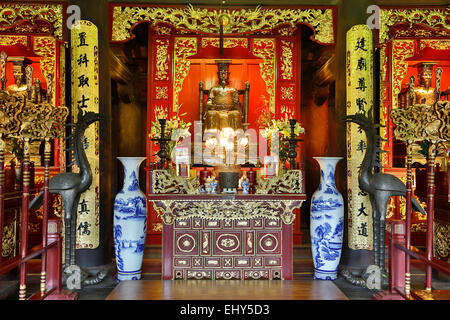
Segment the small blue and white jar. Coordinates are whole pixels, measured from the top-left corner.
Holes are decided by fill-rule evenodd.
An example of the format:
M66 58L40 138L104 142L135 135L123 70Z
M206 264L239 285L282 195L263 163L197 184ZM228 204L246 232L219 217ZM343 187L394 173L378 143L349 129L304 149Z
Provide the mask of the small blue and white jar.
M314 192L311 202L311 219L310 224L311 244L314 266L314 279L327 280L333 280L337 279L337 272L342 250L343 234L344 214L343 197L336 188L335 179L335 169L337 164L343 157L313 157L320 164L321 179L319 188Z
M117 281L128 280L139 280L141 277L142 264L145 245L146 233L146 199L145 194L139 189L139 166L146 157L118 157L124 167L124 180L123 187L116 197L114 203L114 217L113 221L114 227L114 241L117 272Z

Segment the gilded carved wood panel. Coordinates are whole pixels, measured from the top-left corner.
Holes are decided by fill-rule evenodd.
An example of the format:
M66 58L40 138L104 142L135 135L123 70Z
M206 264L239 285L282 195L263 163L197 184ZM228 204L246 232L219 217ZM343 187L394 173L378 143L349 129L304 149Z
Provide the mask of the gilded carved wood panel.
M314 31L313 40L323 44L335 44L335 30L334 12L332 8L294 8L290 9L270 7L272 8L257 7L249 9L226 9L200 8L189 5L185 7L169 7L121 5L112 5L110 10L112 18L111 41L126 41L132 37L131 32L136 24L143 21L149 21L154 27L161 23L169 24L181 32L197 32L213 34L219 34L219 25L222 20L224 34L261 33L282 27L279 34L285 34L290 32L286 25L295 28L298 23L305 24L311 27Z

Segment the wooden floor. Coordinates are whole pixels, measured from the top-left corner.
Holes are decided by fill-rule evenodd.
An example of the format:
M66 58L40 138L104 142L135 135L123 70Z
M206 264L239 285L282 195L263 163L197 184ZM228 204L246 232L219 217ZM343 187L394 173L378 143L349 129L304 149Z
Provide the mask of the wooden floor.
M239 280L190 280L184 281L162 280L141 280L137 281L123 281L118 284L105 300L348 300L342 291L331 281L311 280L247 280L243 281Z

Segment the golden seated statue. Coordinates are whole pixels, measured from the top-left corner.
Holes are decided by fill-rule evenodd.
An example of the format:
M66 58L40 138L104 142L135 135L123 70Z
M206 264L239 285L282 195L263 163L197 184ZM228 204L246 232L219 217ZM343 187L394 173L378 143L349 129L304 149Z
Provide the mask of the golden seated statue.
M205 90L201 81L199 87L199 109L200 119L203 124L203 132L212 135L206 138L206 149L213 150L217 146L224 147L225 151L224 153L212 151L216 157L203 157L204 163L215 166L215 173L219 178L221 190L230 189L224 181L232 181L233 184L237 183L240 170L240 162L236 164L235 156L238 152L243 153L237 149L236 150L235 145L238 141L242 145L245 139L244 133L247 128L249 93L249 83L246 81L244 90L239 90L229 85L229 65L232 60L216 60L218 67L218 84L209 90ZM238 95L243 95L242 104ZM245 154L237 158L243 159ZM205 95L207 98L205 104Z
M431 85L432 75L432 71L434 63L427 63L423 62L419 68L418 80L420 85L414 88L414 94L415 104L420 104L433 105L435 102L435 89Z
M15 83L10 85L6 88L6 91L11 94L18 93L22 93L26 96L28 87L19 76L15 77Z
M213 87L209 90L204 90L202 81L200 84L200 119L203 123L203 129L206 131L219 131L225 128L230 128L235 131L246 128L248 109L248 99L249 85L247 81L244 90L239 90L229 85L229 65L232 60L217 60L218 68L218 78L219 84ZM243 109L239 98L240 93L244 95L243 102ZM204 105L204 97L206 93L208 99Z
M21 93L27 96L31 88L31 84L32 74L33 70L31 66L31 61L24 57L8 57L8 61L11 61L13 64L13 72L15 83L8 86L6 90L9 94Z
M415 77L413 76L410 77L410 81L402 90L399 94L399 105L402 109L415 104L420 104L433 105L436 101L436 89L431 86L433 66L437 63L433 62L422 62L418 67L418 86L415 86Z

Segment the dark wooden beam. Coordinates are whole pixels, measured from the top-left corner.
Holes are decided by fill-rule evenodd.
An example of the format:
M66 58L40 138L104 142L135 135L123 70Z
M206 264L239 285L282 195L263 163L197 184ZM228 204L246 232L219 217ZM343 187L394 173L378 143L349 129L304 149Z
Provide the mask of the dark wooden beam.
M95 268L110 264L112 261L112 250L113 246L112 233L113 203L115 195L112 192L116 183L115 178L116 167L115 156L113 152L112 127L110 119L112 118L111 109L111 88L110 65L110 47L108 39L108 0L87 1L83 0L70 0L68 5L79 5L81 12L81 19L90 21L96 25L98 29L99 63L99 113L108 119L99 122L100 142L100 215L99 246L95 249L78 249L76 253L77 264L83 268Z

